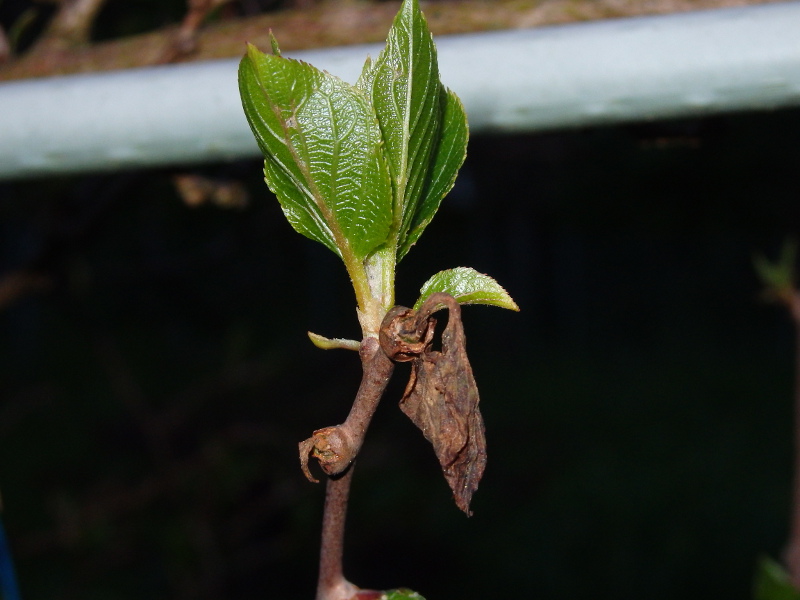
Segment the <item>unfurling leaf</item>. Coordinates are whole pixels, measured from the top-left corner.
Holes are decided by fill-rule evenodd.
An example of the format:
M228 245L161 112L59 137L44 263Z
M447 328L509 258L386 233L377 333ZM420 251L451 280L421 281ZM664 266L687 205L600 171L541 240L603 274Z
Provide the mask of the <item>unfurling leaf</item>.
M439 136L440 126L440 84L436 49L430 32L416 0L403 3L392 24L385 46L375 61L367 63L357 85L366 91L379 122L385 144L385 151L393 185L395 226L401 239L408 228L424 186L429 167L431 150Z
M442 271L434 275L422 286L420 297L413 308L418 309L433 294L440 292L452 295L459 304L486 304L519 311L519 307L502 286L500 286L494 278L467 267L459 267Z
M247 54L240 63L239 82L243 105L248 121L265 158L265 179L280 202L286 217L297 231L325 245L341 256L348 253L362 260L387 239L392 221L391 180L382 148L381 131L369 101L362 92L338 78L300 61L262 53L250 45Z
M469 504L482 476L486 462L486 450L483 420L479 410L479 394L466 352L466 342L461 319L460 305L451 295L436 292L417 311L397 306L388 313L381 329L381 347L394 360L412 360L412 370L410 379L400 403L401 410L413 421L431 443L459 508L470 516ZM448 323L442 334L442 351L433 350L432 344L436 319L430 315L443 306L449 309Z
M398 260L404 256L420 236L436 212L443 197L451 189L458 171L466 156L467 130L466 116L458 97L440 83L436 49L425 19L416 0L405 0L394 20L385 47L375 61L367 60L357 86L366 92L377 116L385 143L385 152L392 179L394 231Z

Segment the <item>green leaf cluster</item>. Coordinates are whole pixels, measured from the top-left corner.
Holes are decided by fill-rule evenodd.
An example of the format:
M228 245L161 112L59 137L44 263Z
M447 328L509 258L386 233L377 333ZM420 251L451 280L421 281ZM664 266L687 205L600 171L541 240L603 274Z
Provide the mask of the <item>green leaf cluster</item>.
M389 32L385 47L375 59L368 58L357 82L353 86L304 62L283 57L273 37L271 54L263 53L250 44L239 68L239 87L245 114L265 159L264 172L267 184L276 195L289 222L300 233L326 246L341 257L354 284L363 332L374 336L385 313L394 303L395 266L415 244L436 213L444 196L451 190L466 154L468 129L465 111L458 97L440 82L436 47L417 0L404 0ZM470 269L459 268L439 273L423 286L420 302L437 290L450 293L463 303L483 303L519 310L513 300L492 278ZM309 334L319 347L353 347L357 342Z
M394 265L408 252L436 213L445 194L451 189L465 157L468 133L465 111L459 99L440 82L435 44L416 0L405 0L393 23L383 50L375 60L368 59L355 86L301 61L283 57L273 39L273 54L264 54L250 44L239 68L239 87L245 114L265 158L264 179L277 197L289 222L298 232L327 246L344 260L358 293L382 297L392 296Z

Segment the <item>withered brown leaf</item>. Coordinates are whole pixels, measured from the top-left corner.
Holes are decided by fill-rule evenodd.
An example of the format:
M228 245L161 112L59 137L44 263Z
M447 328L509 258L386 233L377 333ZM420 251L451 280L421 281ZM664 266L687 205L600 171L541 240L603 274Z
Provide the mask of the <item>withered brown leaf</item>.
M427 300L416 314L408 309L395 313L398 318L405 319L408 324L414 318L419 338L424 341L423 348L413 359L411 376L399 407L420 429L433 446L445 477L453 492L456 505L469 516L469 504L483 474L486 463L486 446L483 420L479 410L479 394L466 352L466 343L459 303L449 294L436 293ZM442 334L442 351L433 350L433 330L437 321L430 315L443 305L450 310L448 323ZM403 329L407 331L412 327L395 325L394 330Z

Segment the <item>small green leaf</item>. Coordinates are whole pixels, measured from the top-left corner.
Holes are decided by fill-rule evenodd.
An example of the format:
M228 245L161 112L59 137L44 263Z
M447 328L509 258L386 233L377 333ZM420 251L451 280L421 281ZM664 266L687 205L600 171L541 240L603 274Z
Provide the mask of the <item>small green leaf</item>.
M800 592L792 584L788 574L782 566L768 557L765 557L760 560L756 574L754 586L754 596L755 600L800 600Z
M251 45L240 64L239 79L243 105L248 121L265 158L265 179L278 199L289 221L297 231L326 245L340 255L349 254L362 259L387 240L392 221L391 181L383 152L381 132L369 101L360 91L339 79L306 63L260 52Z
M307 334L312 343L318 348L325 350L334 349L346 349L359 351L360 347L360 342L353 340L341 338L328 338L318 334L308 331Z
M443 292L451 295L461 304L486 304L518 311L519 307L502 286L490 276L480 273L471 268L465 267L457 267L457 268L441 271L430 278L422 287L420 297L414 305L416 311L428 297L434 293Z
M367 92L381 127L389 169L391 173L394 197L394 226L398 241L402 242L414 219L419 201L425 188L433 150L439 137L442 113L440 104L442 99L435 44L417 0L404 0L390 30L385 47L374 62L367 61L357 86Z
M400 240L398 252L398 261L403 258L420 236L437 212L443 198L453 188L458 172L466 157L468 138L468 127L466 115L462 103L456 94L442 86L442 125L438 142L433 152L432 163L425 190L404 238Z
M391 590L385 593L381 600L426 600L422 596L417 593L407 589L399 589L395 590Z

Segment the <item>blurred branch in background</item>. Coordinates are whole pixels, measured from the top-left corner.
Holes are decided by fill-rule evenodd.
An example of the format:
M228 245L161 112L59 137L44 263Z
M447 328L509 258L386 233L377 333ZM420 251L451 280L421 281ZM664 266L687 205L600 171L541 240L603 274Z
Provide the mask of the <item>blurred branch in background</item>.
M188 6L186 15L176 33L171 48L169 47L160 61L165 63L174 62L183 57L191 55L197 48L197 40L200 28L211 12L233 0L188 0Z
M54 55L83 47L91 42L90 36L92 24L107 0L55 0L58 8L44 32L37 41L35 51L44 55Z
M763 294L766 300L781 304L787 309L795 327L795 357L794 422L794 467L792 491L792 502L789 527L789 537L784 554L784 558L788 572L788 579L794 587L794 596L800 589L800 292L797 288L796 279L797 273L796 264L798 245L796 239L786 239L784 243L779 258L773 263L761 255L755 255L754 265L764 287ZM778 566L766 563L766 568L778 569Z
M7 61L11 55L11 46L7 36L2 26L0 26L0 65Z
M193 61L238 57L243 53L245 41L266 48L270 46L268 35L270 29L280 32L283 51L377 42L381 41L396 11L395 2L341 2L331 0L314 5L303 2L297 3L299 7L255 16L226 18L200 26L224 0L192 0L182 24L170 26L144 34L92 44L86 43L88 28L103 0L72 0L64 3L47 31L27 53L0 65L0 81L61 74L100 71L147 66L176 60ZM660 14L769 3L776 0L544 0L533 2L519 0L465 1L448 0L426 4L424 10L434 36L439 35L522 28L590 20Z

